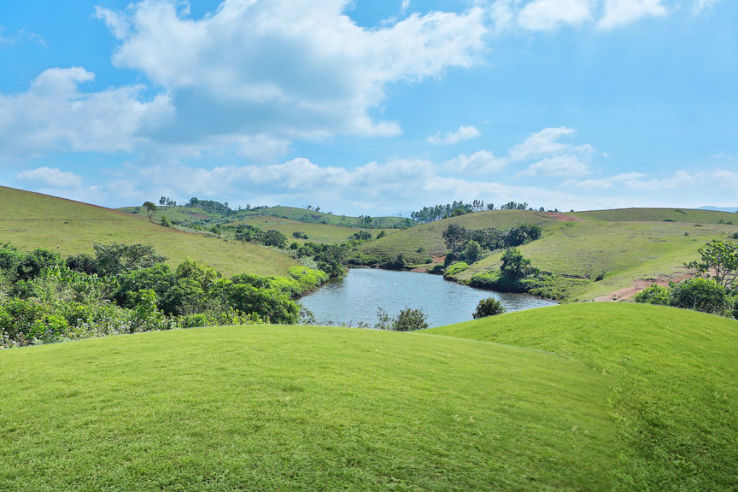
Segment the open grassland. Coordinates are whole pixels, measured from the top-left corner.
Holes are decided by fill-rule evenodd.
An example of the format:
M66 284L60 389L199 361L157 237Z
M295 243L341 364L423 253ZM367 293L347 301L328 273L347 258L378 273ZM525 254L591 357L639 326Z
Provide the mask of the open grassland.
M607 398L609 419L617 434L616 449L619 464L613 469L615 482L607 487L618 490L734 490L738 482L738 367L735 356L738 351L738 322L702 313L649 305L595 303L560 306L515 313L429 330L428 333L533 348L552 352L569 361L579 361L608 380L609 394Z
M362 227L362 222L360 218L342 215L338 215L300 208L294 207L276 206L274 207L266 207L254 209L245 212L245 216L271 216L284 218L301 222L328 224L351 227ZM401 227L407 220L401 217L372 217L373 227L384 228Z
M246 272L264 275L284 275L289 267L297 264L290 257L268 248L235 241L226 241L210 236L173 230L149 222L122 212L40 194L8 188L0 186L0 239L23 249L47 248L66 255L92 251L94 243L110 243L114 242L151 244L160 254L165 255L173 265L187 258L209 265L227 276Z
M443 490L557 488L587 490L609 490L618 453L612 419L608 412L608 377L580 362L547 352L423 334L337 328L250 325L159 332L0 351L0 463L0 489L224 490L434 489Z
M592 299L620 289L631 287L636 279L677 279L686 274L683 264L698 257L698 249L711 239L728 239L738 230L738 226L715 224L692 224L684 223L624 221L620 222L584 221L547 224L540 239L519 247L524 256L531 259L534 266L557 274L577 277L588 280L571 286L566 294L569 300ZM466 283L475 274L498 270L502 253L498 252L474 264L467 270L454 277ZM604 273L602 281L594 281L597 276Z
M258 227L264 230L272 229L277 230L283 234L288 238L288 242L296 241L301 243L306 241L330 244L335 244L344 242L351 238L356 233L360 231L365 231L370 233L374 237L384 229L365 229L327 224L307 223L278 217L268 216L260 216L245 219L230 223L229 225L249 225ZM293 232L303 232L308 236L308 240L293 237ZM394 229L386 229L384 234L391 234L397 231Z
M499 229L506 229L513 226L523 224L531 224L544 225L550 223L558 223L559 220L544 213L529 211L505 210L507 211L492 211L473 213L416 226L396 233L364 245L357 249L359 254L380 258L393 259L400 253L411 262L420 263L433 256L444 256L447 251L441 234L452 224L460 225L469 229L480 229L493 227Z
M732 213L706 210L692 209L648 208L628 208L624 209L615 209L577 212L570 215L582 218L609 221L659 221L693 223L714 224L731 222L738 225L738 213Z

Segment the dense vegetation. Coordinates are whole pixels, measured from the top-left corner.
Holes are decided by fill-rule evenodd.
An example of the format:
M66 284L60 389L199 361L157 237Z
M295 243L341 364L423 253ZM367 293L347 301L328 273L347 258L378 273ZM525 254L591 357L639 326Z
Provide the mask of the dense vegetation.
M8 244L0 246L0 347L12 346L115 334L209 325L263 322L294 323L299 320L300 310L294 298L321 285L329 276L324 272L300 266L291 267L288 277L267 277L250 274L237 275L227 279L211 268L191 260L185 260L173 271L151 247L138 244L128 245L114 243L109 245L94 245L95 255L81 254L63 258L52 251L40 249L25 253Z

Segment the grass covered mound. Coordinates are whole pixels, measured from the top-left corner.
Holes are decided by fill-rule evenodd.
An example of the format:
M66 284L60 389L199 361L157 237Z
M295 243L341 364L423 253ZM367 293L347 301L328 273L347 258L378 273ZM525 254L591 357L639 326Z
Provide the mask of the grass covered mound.
M91 253L93 243L141 243L153 246L157 251L168 258L170 266L174 266L189 258L212 267L226 275L233 275L247 272L262 275L285 275L290 267L298 265L292 258L272 249L236 241L226 241L206 235L173 230L119 211L36 193L4 187L0 187L0 236L2 242L9 242L22 249L46 248L67 256L83 252Z
M336 328L273 326L221 327L140 334L0 351L0 463L0 489L222 490L239 488L280 490L375 489L435 489L439 490L565 488L589 490L608 488L608 476L618 457L607 406L608 378L577 362L546 352L422 334Z
M538 309L428 330L427 333L534 348L556 353L570 361L582 362L595 373L606 377L610 389L607 399L611 424L617 433L616 453L619 458L614 476L616 489L657 489L726 490L735 488L738 483L738 431L738 322L720 317L666 307L626 304L580 304Z

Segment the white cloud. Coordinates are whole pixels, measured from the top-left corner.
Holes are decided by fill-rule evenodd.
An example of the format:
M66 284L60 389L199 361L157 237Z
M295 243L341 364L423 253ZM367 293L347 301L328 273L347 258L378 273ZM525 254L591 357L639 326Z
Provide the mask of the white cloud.
M580 157L573 155L560 155L558 156L545 158L529 166L526 170L519 173L519 176L582 176L590 173L589 164L583 161Z
M660 0L605 0L604 7L604 14L597 25L604 29L609 29L618 28L644 18L666 16L667 10Z
M64 171L57 168L41 167L35 169L18 173L16 177L23 183L33 186L39 186L45 188L73 188L81 186L82 182L82 178L72 172Z
M525 5L520 11L518 15L518 22L520 26L526 29L535 31L540 30L551 30L564 25L578 25L590 20L591 14L592 0L533 0Z
M445 169L451 172L489 173L499 171L509 162L505 159L495 157L493 153L485 150L481 150L471 155L466 155L462 154L444 164Z
M10 95L0 95L0 155L27 156L62 151L95 151L108 152L133 150L135 143L146 140L141 134L156 128L171 118L174 110L167 95L159 95L148 101L141 99L142 86L124 87L97 92L80 92L78 85L94 80L94 74L80 67L54 68L45 71L36 78L26 92Z
M197 20L186 17L173 0L144 0L119 13L98 7L97 13L121 43L113 58L118 67L140 70L151 80L171 93L177 107L177 122L159 137L189 141L217 136L234 137L262 133L278 139L317 138L341 134L370 135L395 135L401 132L397 122L376 120L368 113L383 101L385 84L398 81L417 82L428 77L438 76L450 67L468 67L477 63L486 31L484 9L475 6L462 14L433 12L424 15L412 14L390 25L372 29L362 28L344 14L349 0L327 0L319 2L296 0L253 1L225 0L215 12Z
M460 126L456 132L449 132L443 135L437 133L428 137L427 142L434 144L448 145L455 144L459 142L476 138L481 135L478 129L473 126Z

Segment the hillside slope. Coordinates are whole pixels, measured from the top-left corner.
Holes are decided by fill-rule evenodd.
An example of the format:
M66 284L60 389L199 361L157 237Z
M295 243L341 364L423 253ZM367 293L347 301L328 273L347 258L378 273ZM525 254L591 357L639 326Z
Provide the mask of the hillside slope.
M400 231L359 247L357 251L361 254L379 258L392 259L400 254L410 261L416 263L421 263L431 256L444 256L447 251L441 234L452 224L457 224L469 229L495 228L503 229L522 224L536 224L540 225L559 222L559 219L545 213L529 211L506 210L504 211L489 211L463 215L420 225Z
M509 314L430 330L426 333L535 348L556 353L568 360L583 362L594 372L606 376L610 386L609 400L611 421L616 427L620 461L616 473L618 484L614 489L655 489L732 490L738 481L738 370L734 355L738 352L738 322L702 313L649 305L596 303L559 306Z
M66 255L92 251L94 243L108 243L115 242L151 244L159 253L168 257L170 263L177 264L188 257L208 265L227 275L249 272L264 275L281 275L296 263L289 257L271 249L240 242L221 240L210 236L173 230L149 222L122 212L83 203L0 186L0 238L22 249L47 248Z
M245 488L255 490L419 489L452 490L555 488L589 490L608 489L617 451L607 411L607 378L578 363L549 353L444 337L340 328L253 326L166 331L8 350L0 354L2 408L0 426L0 489L119 489L216 490Z

